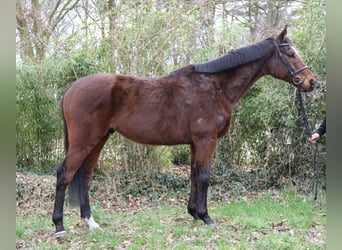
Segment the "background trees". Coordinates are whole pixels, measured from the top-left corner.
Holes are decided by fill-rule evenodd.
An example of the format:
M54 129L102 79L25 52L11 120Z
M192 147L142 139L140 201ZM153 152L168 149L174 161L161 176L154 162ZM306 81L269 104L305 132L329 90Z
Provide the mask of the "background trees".
M317 0L303 1L266 0L260 1L251 0L237 1L227 0L173 1L147 0L138 1L122 0L55 0L51 1L35 0L16 0L17 10L17 122L17 169L27 168L47 172L54 172L54 166L60 163L63 157L63 140L60 107L61 96L71 82L83 76L98 72L111 72L149 76L159 76L190 63L205 61L226 53L231 49L251 44L279 32L286 23L290 25L289 34L305 60L318 75L319 83L316 90L305 97L312 127L316 127L324 117L326 105L325 61L326 57L325 42L325 2ZM258 82L236 108L233 120L233 127L229 135L221 139L213 164L213 182L230 188L240 182L244 188L248 187L297 184L308 181L312 173L312 151L298 116L293 86L270 78L264 78ZM173 163L182 164L188 163L188 148L184 146L170 147L151 147L134 144L115 134L107 144L101 156L97 174L109 170L141 174L151 173L151 179ZM325 175L325 146L324 141L320 145L322 177ZM248 184L245 180L252 180L252 185Z

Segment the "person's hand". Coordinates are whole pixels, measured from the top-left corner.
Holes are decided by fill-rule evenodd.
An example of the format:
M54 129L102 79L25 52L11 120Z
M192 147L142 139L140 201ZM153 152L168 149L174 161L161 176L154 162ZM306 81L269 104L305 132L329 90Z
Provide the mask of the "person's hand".
M309 140L311 143L315 143L320 139L320 135L317 133L316 133L312 134L312 135L309 139Z

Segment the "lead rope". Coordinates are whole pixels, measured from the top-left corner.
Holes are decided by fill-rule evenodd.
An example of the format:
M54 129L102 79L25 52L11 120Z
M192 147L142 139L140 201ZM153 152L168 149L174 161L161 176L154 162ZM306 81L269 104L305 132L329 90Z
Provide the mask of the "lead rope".
M314 172L312 188L313 192L314 200L316 200L317 199L318 187L320 179L320 173L319 168L320 160L318 147L316 142L314 145L314 151L313 153L314 157L313 161L314 167ZM311 137L312 133L311 129L310 128L308 118L305 109L300 91L299 92L298 88L296 93L299 104L299 109L301 114L301 118L308 136Z

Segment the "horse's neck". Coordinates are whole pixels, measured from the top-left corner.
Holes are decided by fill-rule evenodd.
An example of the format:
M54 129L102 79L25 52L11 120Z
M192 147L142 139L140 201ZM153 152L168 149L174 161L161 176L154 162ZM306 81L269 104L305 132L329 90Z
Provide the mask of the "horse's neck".
M265 75L263 68L264 68L263 63L259 61L254 63L239 67L239 68L235 69L235 72L227 72L227 74L223 76L221 88L222 88L229 101L233 103L237 103L248 91L258 79Z

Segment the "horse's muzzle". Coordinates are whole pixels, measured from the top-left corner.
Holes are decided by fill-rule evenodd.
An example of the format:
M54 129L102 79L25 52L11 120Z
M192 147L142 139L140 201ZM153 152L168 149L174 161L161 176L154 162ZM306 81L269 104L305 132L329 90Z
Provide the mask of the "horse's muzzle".
M310 87L308 91L309 93L311 91L315 88L316 82L314 79L312 79L308 82L310 83Z
M310 86L309 84L309 87L307 87L303 84L299 86L298 85L298 89L302 92L310 92L315 88L316 82L314 79L311 79L309 82Z

